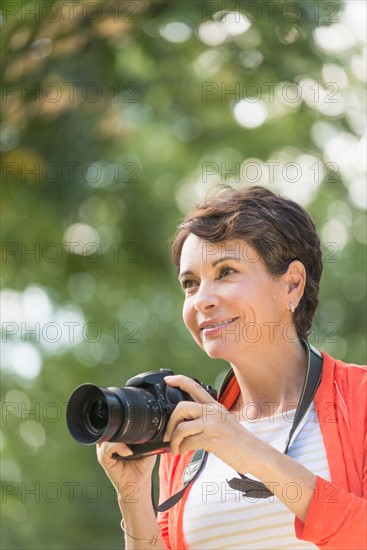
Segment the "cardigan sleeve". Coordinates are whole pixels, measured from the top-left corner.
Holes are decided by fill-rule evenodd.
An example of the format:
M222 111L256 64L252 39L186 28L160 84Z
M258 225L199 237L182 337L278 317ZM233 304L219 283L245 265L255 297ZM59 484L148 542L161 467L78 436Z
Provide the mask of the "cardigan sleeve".
M319 405L318 414L329 463L331 478L331 482L317 476L314 490L304 523L295 517L295 532L298 539L312 542L322 550L367 550L367 401L367 371L365 366L344 363L323 352L324 366L322 380L315 396L315 402ZM330 404L333 404L333 416L330 415Z
M321 549L330 550L367 550L367 505L366 494L362 497L357 496L342 489L335 484L317 476L314 492L304 524L296 516L295 521L295 531L298 539L312 542Z

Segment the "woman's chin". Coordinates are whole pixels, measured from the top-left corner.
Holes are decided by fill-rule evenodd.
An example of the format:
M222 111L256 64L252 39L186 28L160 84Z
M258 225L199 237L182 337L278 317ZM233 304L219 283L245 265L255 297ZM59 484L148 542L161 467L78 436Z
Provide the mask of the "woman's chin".
M206 353L210 358L217 359L229 360L228 358L229 354L229 350L222 346L218 345L213 345L208 343L204 343L202 347Z

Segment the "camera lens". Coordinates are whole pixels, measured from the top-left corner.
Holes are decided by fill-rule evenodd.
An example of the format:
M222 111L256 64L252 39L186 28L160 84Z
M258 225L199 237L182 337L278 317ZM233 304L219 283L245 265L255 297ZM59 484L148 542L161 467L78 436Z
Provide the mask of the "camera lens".
M103 441L110 441L121 428L124 423L125 416L123 406L115 393L108 388L99 387L91 384L83 384L77 388L72 394L68 402L67 411L67 422L68 428L71 434L77 441L86 445L90 445Z
M108 407L107 403L105 399L96 398L92 398L90 402L87 403L85 413L86 420L90 429L97 433L101 433L106 428L108 421Z
M67 410L67 422L70 433L80 443L88 445L104 441L120 441L128 444L135 443L145 443L155 436L162 427L165 417L164 413L157 399L149 392L141 388L130 387L122 388L105 388L89 384L83 384L74 391L69 400Z
M142 388L126 387L121 389L117 388L113 388L120 400L124 409L124 423L118 435L118 440L128 444L141 444L147 442L158 433L164 421L164 415L159 402L151 393Z

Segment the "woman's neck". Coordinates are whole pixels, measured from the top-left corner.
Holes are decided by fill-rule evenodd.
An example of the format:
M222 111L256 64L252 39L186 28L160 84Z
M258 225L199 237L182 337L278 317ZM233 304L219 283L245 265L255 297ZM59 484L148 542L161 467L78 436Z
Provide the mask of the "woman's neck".
M300 341L293 343L288 343L281 346L270 344L267 349L262 346L261 353L257 350L253 358L251 352L243 360L233 363L232 366L240 387L240 395L231 410L236 413L246 411L246 418L251 419L273 415L297 407L303 386L307 363L307 353Z

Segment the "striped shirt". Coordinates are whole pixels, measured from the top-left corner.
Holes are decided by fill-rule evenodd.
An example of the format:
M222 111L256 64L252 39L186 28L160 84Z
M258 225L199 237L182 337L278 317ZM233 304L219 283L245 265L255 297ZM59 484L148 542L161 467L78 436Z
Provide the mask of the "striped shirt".
M242 496L242 492L231 489L226 481L238 476L237 472L212 454L209 454L206 464L193 484L186 500L183 518L183 530L188 549L228 550L303 549L317 548L313 543L297 540L294 531L294 515L275 495L267 499L255 499ZM298 427L288 451L288 455L314 473L330 481L330 476L325 449L316 412L312 404ZM296 409L265 418L241 421L244 426L255 435L281 452L284 452ZM290 483L283 488L285 497L294 502L299 498L301 488L295 483Z

